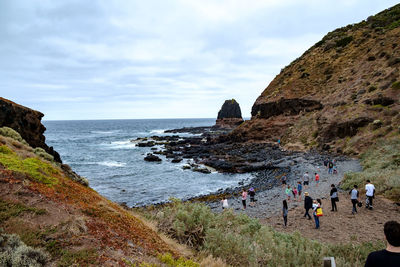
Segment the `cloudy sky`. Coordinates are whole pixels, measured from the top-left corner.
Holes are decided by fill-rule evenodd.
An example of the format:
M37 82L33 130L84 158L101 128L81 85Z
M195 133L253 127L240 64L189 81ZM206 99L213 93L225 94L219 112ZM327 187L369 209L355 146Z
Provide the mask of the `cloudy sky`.
M235 98L241 105L243 115L249 118L252 105L257 97L281 69L299 56L328 32L345 25L358 22L393 5L399 1L379 0L267 0L263 1L225 0L124 1L60 0L0 0L0 96L43 112L46 120L71 119L211 118L215 117L225 99Z

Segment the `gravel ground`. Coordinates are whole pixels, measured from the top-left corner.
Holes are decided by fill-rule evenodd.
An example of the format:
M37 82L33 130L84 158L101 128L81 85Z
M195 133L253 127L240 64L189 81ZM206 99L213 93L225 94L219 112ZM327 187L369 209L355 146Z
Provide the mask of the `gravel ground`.
M341 180L342 180L344 173L351 171L360 171L361 167L358 160L350 159L337 159L337 174L329 174L323 165L322 158L321 156L300 156L293 157L285 161L285 164L290 165L290 173L287 175L288 179L287 183L292 186L297 185L297 181L301 181L304 173L308 171L312 181L306 190L303 185L302 201L292 200L288 202L289 210L303 206L304 192L308 192L313 199L318 198L329 198L330 189L332 184L338 185ZM282 205L282 200L287 198L286 197L283 186L274 186L276 187L259 192L256 191L256 206L249 206L249 196L247 200L247 210L242 209L241 197L229 198L228 201L230 208L232 208L238 213L245 213L251 217L262 218L268 218L281 213ZM214 211L218 212L222 211L222 204L218 202L207 203L212 209ZM320 176L320 181L317 188L316 183L313 178L316 171Z

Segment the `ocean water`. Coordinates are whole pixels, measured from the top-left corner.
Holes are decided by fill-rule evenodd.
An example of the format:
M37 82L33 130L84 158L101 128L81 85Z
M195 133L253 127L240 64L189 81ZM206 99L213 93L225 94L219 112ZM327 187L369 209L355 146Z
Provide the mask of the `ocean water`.
M215 124L215 119L155 119L153 120L103 120L81 121L42 121L47 129L45 133L46 143L60 153L63 162L70 165L74 171L88 179L91 187L112 201L121 202L126 202L128 206L138 206L152 204L167 201L171 196L183 199L202 194L215 192L220 189L236 186L242 181L247 181L251 178L251 174L223 174L215 172L208 174L204 174L181 169L187 160L185 158L181 163L173 164L162 155L162 163L145 162L144 158L147 153L151 152L151 148L138 147L131 140L141 137L168 135L163 133L165 129L173 129L186 127L209 126ZM178 134L183 137L190 134Z

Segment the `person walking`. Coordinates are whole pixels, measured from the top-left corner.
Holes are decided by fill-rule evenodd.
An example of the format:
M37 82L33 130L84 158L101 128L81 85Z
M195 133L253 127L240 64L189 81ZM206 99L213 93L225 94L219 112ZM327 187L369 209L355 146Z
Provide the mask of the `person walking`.
M328 165L329 161L328 158L326 158L323 163L326 170L328 169Z
M298 192L296 186L293 186L292 189L293 199L295 202L297 195Z
M310 178L308 172L306 172L303 176L303 183L306 190L309 184Z
M359 191L357 190L358 186L356 185L354 185L352 190L349 192L353 208L352 206L352 214L355 215L353 214L357 213L357 209L356 207L359 201L358 202L359 195Z
M317 188L319 183L320 177L318 173L315 173L315 178L316 186Z
M250 202L250 206L253 206L251 207L255 206L255 190L252 186L249 190Z
M221 199L222 207L223 210L229 208L229 206L228 201L226 197L223 197L222 201Z
M375 192L375 188L373 184L369 181L371 180L367 180L367 184L365 185L366 195L366 208L370 209L371 211L373 208L373 200Z
M313 202L312 198L310 197L308 192L306 192L304 193L305 197L304 200L304 204L305 212L304 217L308 217L309 221L311 218L311 217L309 213L309 210L312 208Z
M285 189L286 185L286 182L287 178L284 174L281 178L282 187Z
M400 267L400 224L396 221L389 221L384 224L384 233L387 243L386 249L378 251L372 252L368 255L365 265L365 267L379 267L383 266L388 267Z
M338 200L339 202L337 189L334 184L331 184L331 188L330 195L332 208L331 211L337 211L337 207L336 203Z
M329 161L328 166L328 173L331 174L333 173L333 162L331 161Z
M300 180L299 182L298 180L297 189L299 197L299 201L301 201L302 191L302 187L303 187Z
M288 205L286 200L283 200L282 217L283 215L284 223L285 228L287 225L288 208Z
M287 195L287 200L290 201L291 193L292 195L292 190L290 186L291 185L287 185L287 187L285 191L286 197Z
M243 210L247 209L246 208L247 193L246 189L243 189L242 194L242 200Z
M313 210L313 215L315 222L315 229L319 229L320 227L319 214L317 214L317 208L318 210L321 206L320 201L318 203L318 200L313 200L312 208Z

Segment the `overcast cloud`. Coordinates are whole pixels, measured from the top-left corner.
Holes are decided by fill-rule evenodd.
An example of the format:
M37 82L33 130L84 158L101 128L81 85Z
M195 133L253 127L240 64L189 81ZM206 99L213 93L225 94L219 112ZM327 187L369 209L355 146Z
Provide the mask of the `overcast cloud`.
M334 0L330 1L306 0L235 1L231 0L163 1L92 1L0 0L0 96L45 113L45 119L103 119L156 118L215 118L224 100L234 98L240 103L243 115L249 118L252 104L272 79L287 65L320 39L328 32L351 23L355 23L394 5L398 1L372 0Z

